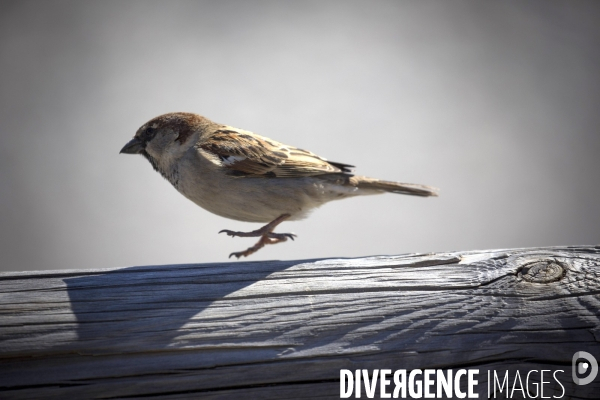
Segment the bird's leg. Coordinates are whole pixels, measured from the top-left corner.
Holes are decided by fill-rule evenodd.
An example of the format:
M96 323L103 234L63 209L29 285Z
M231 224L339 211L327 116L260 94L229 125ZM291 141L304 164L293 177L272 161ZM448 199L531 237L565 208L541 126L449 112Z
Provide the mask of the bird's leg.
M284 214L259 229L251 232L239 232L228 230L223 230L218 233L224 232L228 235L233 237L237 236L242 237L260 237L259 241L253 246L244 251L231 253L229 257L236 256L237 258L249 256L263 247L268 244L275 244L286 241L289 238L294 240L295 235L290 233L274 233L273 230L283 221L290 217L290 214Z

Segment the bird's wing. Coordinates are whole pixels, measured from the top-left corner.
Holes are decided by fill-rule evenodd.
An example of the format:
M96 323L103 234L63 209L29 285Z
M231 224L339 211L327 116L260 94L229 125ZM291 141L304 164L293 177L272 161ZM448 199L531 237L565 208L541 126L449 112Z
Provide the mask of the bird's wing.
M282 144L272 140L250 132L231 127L225 127L215 132L198 145L201 149L211 154L216 161L236 175L276 177L298 177L311 176L332 173L350 172L351 165L329 162L311 152Z

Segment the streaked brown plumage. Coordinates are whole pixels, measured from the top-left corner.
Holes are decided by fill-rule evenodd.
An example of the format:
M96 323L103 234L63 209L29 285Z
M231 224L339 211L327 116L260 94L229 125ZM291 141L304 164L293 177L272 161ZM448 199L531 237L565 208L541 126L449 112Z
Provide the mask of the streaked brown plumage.
M215 123L199 115L188 113L170 113L156 117L139 128L132 140L123 147L122 153L144 155L158 172L171 182L178 191L198 205L220 216L247 222L269 222L263 228L249 233L225 231L230 236L261 237L256 245L244 251L230 254L237 257L248 256L267 244L273 244L292 239L295 235L273 233L274 228L285 220L298 220L306 217L311 210L329 201L358 195L377 194L387 192L423 196L437 196L437 190L429 186L394 182L352 175L351 165L329 161L311 152L283 144L251 132Z

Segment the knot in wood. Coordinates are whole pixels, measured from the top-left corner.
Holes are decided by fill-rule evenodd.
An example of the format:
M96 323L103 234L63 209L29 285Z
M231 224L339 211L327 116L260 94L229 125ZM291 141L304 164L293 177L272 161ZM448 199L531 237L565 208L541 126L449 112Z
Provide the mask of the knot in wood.
M528 282L537 283L548 283L555 282L563 278L566 272L565 268L554 260L542 260L529 263L521 267L518 275Z

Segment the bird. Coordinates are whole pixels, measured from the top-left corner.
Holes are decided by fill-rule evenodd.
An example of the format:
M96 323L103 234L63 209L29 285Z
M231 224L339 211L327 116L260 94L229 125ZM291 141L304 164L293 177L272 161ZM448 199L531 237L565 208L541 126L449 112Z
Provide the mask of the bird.
M328 202L363 195L381 194L386 192L426 197L438 195L438 189L425 185L395 182L355 175L352 165L330 161L309 151L284 144L252 132L217 123L195 113L183 112L172 112L152 118L138 129L133 137L119 152L125 154L140 154L185 197L211 213L234 220L267 224L251 232L242 232L225 229L219 232L232 237L259 237L258 242L245 250L231 253L229 257L247 257L267 245L282 243L297 236L291 233L274 233L275 228L284 221L294 221L306 218L311 211Z

